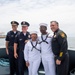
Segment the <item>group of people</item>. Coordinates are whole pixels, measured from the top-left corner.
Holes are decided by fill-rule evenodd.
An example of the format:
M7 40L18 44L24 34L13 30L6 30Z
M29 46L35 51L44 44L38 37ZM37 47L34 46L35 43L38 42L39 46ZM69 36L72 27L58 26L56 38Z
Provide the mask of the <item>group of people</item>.
M11 22L12 30L7 33L6 40L6 52L9 58L10 66L10 75L14 75L16 72L16 75L24 75L25 67L25 65L28 69L28 75L38 75L38 71L41 61L43 65L45 73L45 75L68 75L69 59L68 51L67 36L63 31L59 29L59 23L56 21L51 21L50 23L50 27L54 34L52 36L51 33L47 32L47 26L49 26L45 23L41 23L39 24L40 30L41 35L39 36L38 37L38 32L36 30L34 31L29 32L27 31L29 26L31 25L29 23L25 21L21 22L22 30L23 31L19 31L17 30L19 23L17 21L13 21Z

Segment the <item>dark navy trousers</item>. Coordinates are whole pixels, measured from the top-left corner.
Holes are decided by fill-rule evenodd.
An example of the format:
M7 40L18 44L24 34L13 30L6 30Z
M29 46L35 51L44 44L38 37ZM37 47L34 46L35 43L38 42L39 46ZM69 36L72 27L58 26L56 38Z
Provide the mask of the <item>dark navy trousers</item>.
M56 72L57 74L55 75L68 75L69 65L69 55L68 54L64 56L66 57L62 60L61 65L56 65Z
M25 62L24 57L24 53L21 49L18 53L18 65L19 75L24 75L25 67Z
M8 54L9 59L10 69L10 75L14 75L16 72L16 75L18 75L18 60L14 58L14 52L13 47L11 47L7 50L9 50L9 56Z

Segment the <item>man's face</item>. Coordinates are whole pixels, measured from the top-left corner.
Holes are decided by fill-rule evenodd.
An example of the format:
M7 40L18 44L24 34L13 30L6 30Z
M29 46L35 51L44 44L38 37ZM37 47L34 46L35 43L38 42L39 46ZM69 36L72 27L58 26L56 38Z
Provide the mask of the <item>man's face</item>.
M31 38L34 42L37 38L37 34L33 34L35 33L31 34Z
M54 32L60 27L54 22L53 21L50 25L51 30Z
M45 33L47 29L46 26L40 26L40 31L41 33Z
M22 26L22 32L26 32L28 30L28 26Z
M12 28L15 32L17 30L18 26L19 25L12 25Z

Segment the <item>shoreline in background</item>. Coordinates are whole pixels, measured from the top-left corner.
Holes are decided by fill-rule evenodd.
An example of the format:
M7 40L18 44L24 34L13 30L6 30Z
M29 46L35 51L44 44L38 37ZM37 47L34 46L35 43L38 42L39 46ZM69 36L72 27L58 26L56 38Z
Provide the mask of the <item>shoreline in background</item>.
M75 37L68 37L68 49L75 49ZM5 38L3 37L1 38L0 39L0 48L5 48Z
M0 38L5 38L6 36L7 35L1 34L0 33Z

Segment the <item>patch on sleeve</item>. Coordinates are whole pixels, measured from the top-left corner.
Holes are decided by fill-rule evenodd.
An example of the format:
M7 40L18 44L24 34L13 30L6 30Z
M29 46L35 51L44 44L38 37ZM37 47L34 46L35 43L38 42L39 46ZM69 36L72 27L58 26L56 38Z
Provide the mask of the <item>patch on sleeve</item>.
M63 53L64 52L60 52L60 55L58 56L62 57Z
M61 34L60 32L61 37L64 38L65 36L66 35L62 32Z
M30 35L28 35L28 38L30 38Z

